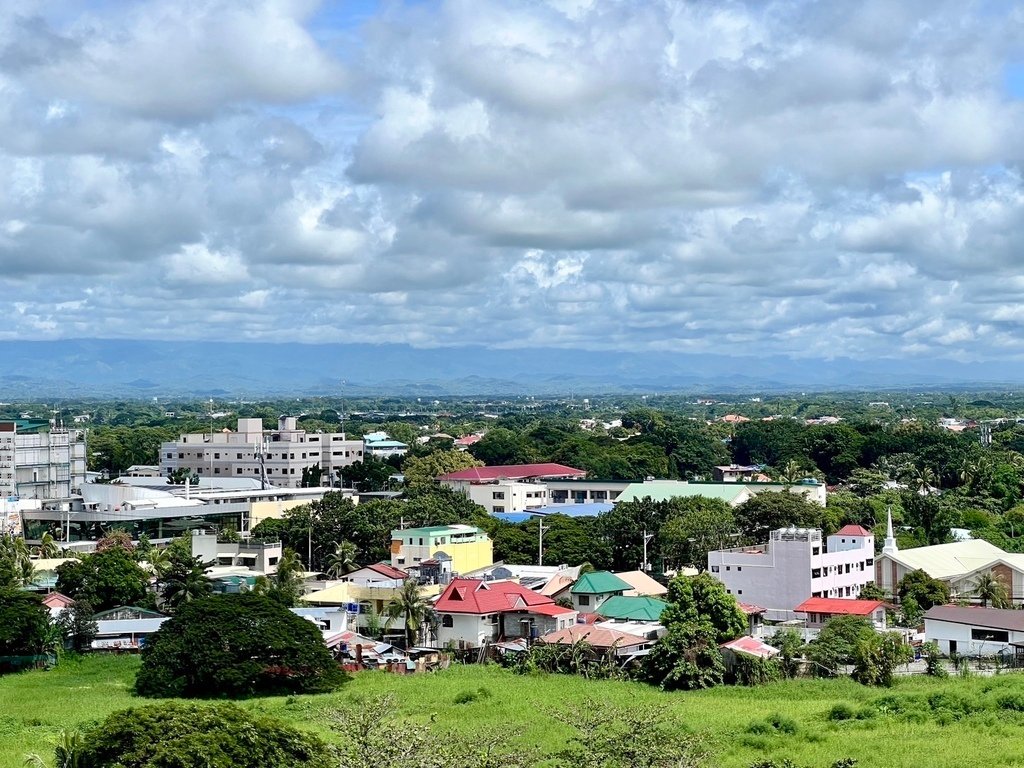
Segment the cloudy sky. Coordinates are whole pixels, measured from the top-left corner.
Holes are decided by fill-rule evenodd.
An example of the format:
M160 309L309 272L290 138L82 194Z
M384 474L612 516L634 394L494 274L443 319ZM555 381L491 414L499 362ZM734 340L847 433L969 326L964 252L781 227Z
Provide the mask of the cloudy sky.
M4 0L0 39L0 339L76 337L463 344L795 354L800 356L1024 358L1024 14L1020 3L959 0L845 0L838 2L615 0L475 0L427 1L197 0L135 1Z

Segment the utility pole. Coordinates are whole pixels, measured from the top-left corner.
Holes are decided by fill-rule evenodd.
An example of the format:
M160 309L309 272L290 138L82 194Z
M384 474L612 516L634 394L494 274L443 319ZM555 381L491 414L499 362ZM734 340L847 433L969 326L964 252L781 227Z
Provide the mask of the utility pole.
M539 540L538 563L539 566L543 565L543 539L545 531L549 530L550 526L545 526L541 518L539 521Z
M648 557L647 554L648 543L654 538L654 534L648 534L646 527L643 530L643 558L641 570L645 572L649 571Z

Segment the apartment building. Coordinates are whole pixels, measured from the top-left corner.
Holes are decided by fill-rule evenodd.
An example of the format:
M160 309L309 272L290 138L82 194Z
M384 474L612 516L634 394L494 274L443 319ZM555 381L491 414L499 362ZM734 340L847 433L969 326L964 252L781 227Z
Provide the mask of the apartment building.
M493 564L493 544L488 534L473 526L460 524L447 526L432 526L417 528L392 530L391 566L402 570L419 569L421 563L435 559L440 555L450 558L450 573L463 574Z
M84 430L60 428L47 419L21 419L0 422L0 497L11 499L43 499L50 500L66 498L78 493L86 478L86 447Z
M738 601L766 607L769 620L784 620L792 618L795 609L810 597L827 598L857 598L863 586L874 581L874 535L862 526L848 525L823 540L822 530L807 528L783 528L772 531L766 544L713 551L708 553L708 565L710 574L723 583L730 594L735 595Z
M313 433L297 428L295 417L280 417L277 430L264 430L261 418L239 418L236 431L181 434L177 442L169 442L161 444L160 465L165 476L183 468L200 477L257 479L269 486L286 487L302 487L303 472L318 465L322 471L320 485L330 485L338 480L338 471L363 460L364 441L347 439L345 433Z

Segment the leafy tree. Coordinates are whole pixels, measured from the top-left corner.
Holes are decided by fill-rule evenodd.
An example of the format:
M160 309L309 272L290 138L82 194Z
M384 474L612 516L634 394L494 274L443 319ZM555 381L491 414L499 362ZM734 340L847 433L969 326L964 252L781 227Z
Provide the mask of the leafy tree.
M783 466L791 459L800 461L809 459L804 452L803 439L804 426L795 421L787 419L778 419L770 421L752 421L743 423L737 426L731 443L734 459L738 464L750 464L761 463L776 467Z
M909 595L900 602L900 618L903 626L912 627L916 627L920 625L923 618L924 612L917 601L912 595Z
M819 666L819 672L826 670L831 673L835 672L840 665L853 663L858 642L865 637L876 634L870 621L860 616L836 616L827 621L816 639L809 644L808 654Z
M861 587L859 599L868 600L879 600L884 601L888 599L888 596L884 589L872 582Z
M482 439L469 448L469 453L487 466L532 463L539 458L533 447L526 438L506 428L496 427L487 431Z
M666 634L657 641L643 660L642 673L645 680L666 690L691 690L713 687L723 683L725 671L724 661L717 640L717 633L709 623L683 622L669 628Z
M736 532L735 518L729 505L720 499L701 497L672 499L668 513L668 519L659 531L660 548L667 562L677 565L691 565L701 570L707 569L707 552L723 548Z
M344 678L323 642L322 635L315 625L293 613L276 601L255 593L206 597L185 604L149 639L142 652L142 665L136 680L136 692L143 696L192 698L307 693L332 690L340 685Z
M598 528L611 549L612 569L617 570L630 570L639 568L643 559L643 537L645 531L654 537L648 546L648 563L658 563L664 561L657 534L668 518L670 507L668 502L644 498L635 501L619 502L608 512L600 516Z
M853 679L865 685L891 687L894 681L894 671L899 664L908 663L913 659L913 652L909 646L905 644L899 634L892 632L882 634L875 632L860 634L854 647L854 670L852 674Z
M946 583L931 577L924 570L915 570L906 574L897 584L897 593L902 602L909 597L914 599L920 608L926 610L934 606L948 603L950 599L950 590Z
M270 716L257 714L230 703L199 705L194 703L172 701L115 712L98 725L84 733L76 750L75 768L104 768L115 765L121 768L179 768L202 765L207 768L292 768L299 765L326 768L332 764L328 747L315 736L298 730Z
M62 611L58 617L57 622L70 649L78 653L88 651L98 632L98 625L93 619L94 612L90 604L81 599Z
M768 640L768 644L780 650L781 666L783 674L787 677L794 677L799 669L798 659L802 656L804 648L804 641L796 630L789 628L778 631Z
M87 602L99 612L118 606L148 604L149 575L139 566L131 552L119 546L114 546L105 550L86 555L82 559L65 563L58 567L56 589L71 598Z
M213 590L213 583L206 575L206 569L210 564L203 563L200 558L191 556L191 551L187 556L183 556L180 551L168 549L168 560L166 568L162 570L160 581L160 595L163 601L163 606L173 611L185 603L210 595Z
M312 487L320 487L321 481L324 471L321 467L319 461L311 466L302 468L301 483L301 487L305 488Z
M734 514L738 528L743 535L757 542L767 541L770 531L791 526L823 529L824 535L829 535L840 527L834 511L809 501L800 494L783 491L759 493L736 507Z
M295 551L289 548L285 548L279 561L275 573L269 578L270 588L267 594L286 607L292 607L296 605L301 594L304 577L304 568L301 560Z
M38 595L13 588L0 588L0 656L33 656L45 653L50 627L49 613Z
M728 593L722 583L706 572L693 577L677 576L669 584L666 598L669 604L663 611L660 618L661 623L667 628L678 624L703 623L710 625L717 643L729 641L745 634L748 626L746 616L740 609L734 596Z
M402 619L407 649L415 646L422 628L427 624L432 613L432 604L424 595L415 579L406 579L396 595L385 607L386 622L385 627L389 628L397 620Z
M466 452L451 450L443 450L434 452L422 457L410 457L403 463L403 472L406 487L415 487L434 484L437 477L467 468L483 466L483 463Z
M361 461L337 470L342 481L348 483L356 490L364 493L384 490L387 486L390 476L396 473L397 469L395 465L377 458L372 455L365 455Z
M941 650L935 641L930 641L922 644L921 649L922 656L925 660L926 664L926 674L933 677L944 678L948 676L948 672L942 664L942 657Z

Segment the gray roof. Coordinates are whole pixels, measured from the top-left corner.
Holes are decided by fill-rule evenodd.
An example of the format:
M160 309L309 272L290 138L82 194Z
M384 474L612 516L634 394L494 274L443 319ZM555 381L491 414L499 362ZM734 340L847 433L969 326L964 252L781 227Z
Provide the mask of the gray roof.
M1024 611L1008 609L1001 609L982 607L965 607L949 605L934 606L926 612L924 618L934 620L981 627L1024 632Z

